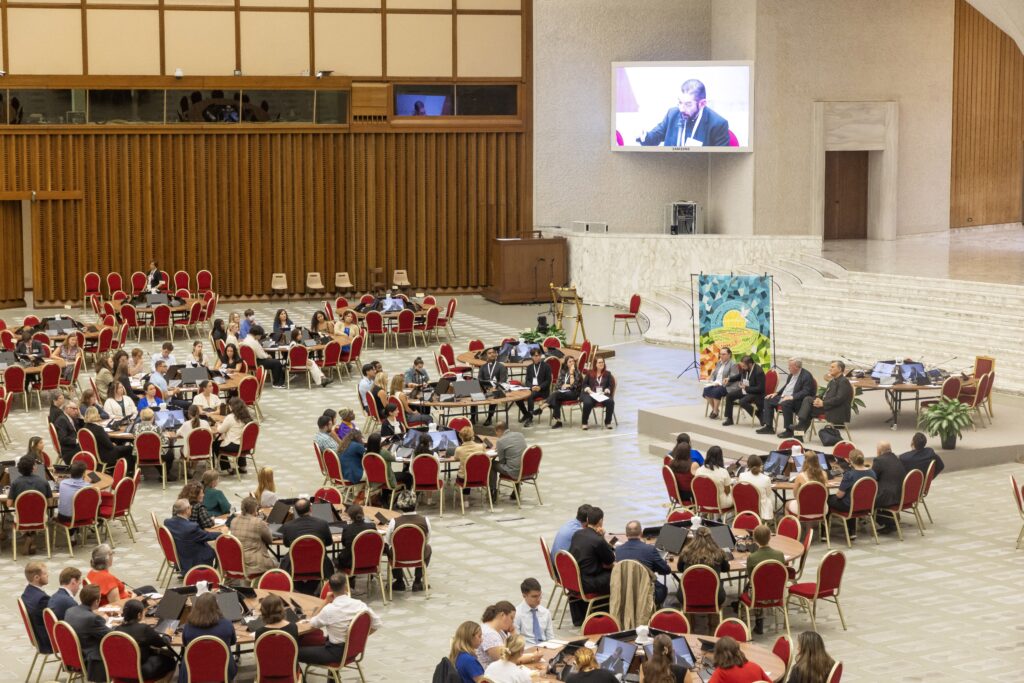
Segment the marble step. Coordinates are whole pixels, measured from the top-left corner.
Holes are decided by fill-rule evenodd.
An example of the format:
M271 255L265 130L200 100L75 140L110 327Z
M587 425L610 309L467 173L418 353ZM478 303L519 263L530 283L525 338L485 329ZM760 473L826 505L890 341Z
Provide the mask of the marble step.
M847 277L851 274L845 267L818 254L803 252L795 257L801 262L811 265L820 272L836 278L842 278Z
M981 312L1017 311L1024 307L1024 288L1012 293L996 294L966 288L957 291L940 288L907 288L879 282L870 283L847 280L835 280L818 283L803 283L800 288L807 292L837 301L853 298L869 299L887 303L897 303L905 305L930 305L938 304Z

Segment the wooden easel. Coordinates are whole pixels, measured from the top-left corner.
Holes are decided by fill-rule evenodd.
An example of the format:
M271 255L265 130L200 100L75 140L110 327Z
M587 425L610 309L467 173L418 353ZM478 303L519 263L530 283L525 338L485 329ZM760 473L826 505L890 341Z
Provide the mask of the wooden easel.
M558 328L564 330L563 321L565 315L564 308L567 303L575 305L575 322L572 339L568 346L576 347L577 336L582 335L583 342L587 340L583 319L582 300L574 286L564 287L559 287L551 283L550 287L554 306L555 324Z

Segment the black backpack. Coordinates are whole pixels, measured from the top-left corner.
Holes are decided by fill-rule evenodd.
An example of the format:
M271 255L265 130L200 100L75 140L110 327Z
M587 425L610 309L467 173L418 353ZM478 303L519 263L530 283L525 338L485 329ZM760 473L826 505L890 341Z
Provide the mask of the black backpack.
M443 658L435 668L432 679L432 683L461 683L461 679L454 666L448 658Z

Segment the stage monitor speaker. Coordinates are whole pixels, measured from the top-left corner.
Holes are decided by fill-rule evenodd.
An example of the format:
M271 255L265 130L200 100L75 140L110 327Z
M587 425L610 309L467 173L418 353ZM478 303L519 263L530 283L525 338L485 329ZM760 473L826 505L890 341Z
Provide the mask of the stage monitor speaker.
M704 234L704 219L702 207L698 202L688 201L680 201L667 205L667 211L666 222L667 232L672 235L689 235Z

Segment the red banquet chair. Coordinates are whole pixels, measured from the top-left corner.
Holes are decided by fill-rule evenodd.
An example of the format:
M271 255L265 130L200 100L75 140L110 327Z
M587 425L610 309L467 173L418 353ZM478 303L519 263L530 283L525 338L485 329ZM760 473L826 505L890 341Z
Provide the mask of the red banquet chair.
M411 464L411 470L413 478L413 490L416 494L423 492L438 493L439 515L443 519L444 480L440 477L440 462L431 454L421 454L414 457Z
M375 529L369 529L359 533L352 542L351 547L352 565L342 571L352 579L358 576L366 576L368 581L367 594L375 579L380 589L384 604L387 605L387 596L380 573L380 566L385 546L383 536Z
M111 683L156 683L159 679L147 678L143 676L141 665L142 660L141 653L138 643L127 633L116 631L111 631L104 636L100 643L100 652L108 678Z
M187 291L190 290L190 276L188 272L183 270L178 270L173 275L172 282L175 290L179 290L183 289Z
M212 273L208 270L199 270L196 276L197 288L197 294L204 295L208 292L212 291L213 279Z
M683 492L674 473L669 466L662 466L662 476L670 504L670 514L678 508L686 508L689 503L682 495ZM692 500L692 491L687 491L690 495Z
M786 636L779 636L772 648L772 653L774 654L785 663L785 669L781 680L786 680L792 664L792 641L790 637Z
M51 641L61 661L61 670L69 675L67 683L71 683L77 678L84 683L86 679L85 660L78 636L68 623L63 621L57 621L53 627Z
M186 573L183 579L183 585L191 587L196 585L201 581L206 581L209 585L209 589L217 589L221 584L221 578L220 574L214 567L207 565L196 565L189 569Z
M34 490L27 490L18 495L13 504L14 509L12 539L12 559L17 562L17 547L16 536L18 532L42 532L46 543L47 557L52 557L51 550L50 538L47 526L48 519L47 512L49 502L43 494Z
M427 565L427 539L423 529L414 524L402 524L396 528L392 535L390 552L388 556L388 574L390 578L392 570L398 569L404 572L410 570L421 569L423 574L423 582L426 593L429 597L430 586ZM388 584L390 592L391 583L389 579Z
M546 605L550 610L551 601L557 592L558 598L553 613L557 613L562 600L566 593L559 579L555 569L551 552L543 537L539 538L541 550L549 576L554 584L554 590L549 593L549 598Z
M444 358L447 364L447 371L456 373L460 375L471 371L473 369L469 366L456 364L456 360L453 348L450 343L441 343L439 350L439 355Z
M828 519L828 491L824 485L816 481L807 481L797 493L798 521L802 523L817 523L819 527L819 534L824 528L824 533L828 547L831 549L830 534Z
M745 511L748 511L760 515L760 495L758 489L751 483L741 481L732 486L732 493L734 504L734 512L738 515Z
M389 465L379 453L367 452L362 456L362 465L365 475L365 481L368 487L377 487L383 496L384 491L393 493L394 489L389 484L387 476ZM389 510L393 508L394 500L397 496L393 495L389 495Z
M90 487L86 487L78 490L75 494L72 503L72 516L70 520L65 522L56 517L55 523L64 528L70 556L74 557L74 552L70 533L72 529L81 529L83 538L87 529L91 528L96 535L97 543L102 543L99 528L99 521L100 492Z
M491 458L484 453L475 453L467 458L465 465L465 477L457 477L452 493L459 497L462 514L465 515L465 496L463 490L468 489L482 489L486 495L490 511L493 512L493 501L491 497L489 479L492 465Z
M703 565L694 565L687 568L683 573L680 582L683 598L681 611L684 615L691 614L717 615L719 620L723 619L719 597L720 577L710 568Z
M695 476L691 483L696 513L704 515L717 515L722 516L734 510L733 506L719 506L719 486L717 482L706 476Z
M855 482L848 493L851 501L849 512L836 509L831 510L832 515L845 521L852 519L866 519L870 525L876 546L879 542L874 517L878 485L876 479L869 477L863 477ZM848 528L845 523L843 527L848 547L852 547L852 542Z
M224 581L230 581L235 580L248 582L259 576L261 572L249 571L245 565L243 548L239 539L229 534L221 534L214 543L214 548L221 574Z
M270 569L262 574L257 582L256 589L284 591L290 592L293 591L293 583L289 574L281 569Z
M735 618L729 618L721 622L716 628L714 635L715 638L730 637L740 643L751 642L751 637L750 632L746 624L740 620Z
M112 534L111 524L116 520L120 520L125 527L133 543L135 539L131 523L131 505L135 495L136 487L134 479L123 477L114 487L113 495L106 500L101 500L99 515L103 523L103 527L106 531L108 542L112 547L116 547ZM117 462L121 463L125 462L123 458Z
M343 503L343 498L342 494L338 489L331 487L320 487L313 495L312 501L315 502L326 503L334 505L339 505Z
M457 336L454 329L453 322L456 312L457 302L455 297L451 297L447 303L445 316L438 319L437 326L440 329L444 329L449 340L453 339Z
M254 646L254 654L256 661L256 683L298 683L302 678L302 672L298 665L298 643L291 635L283 631L271 630L260 635L257 639Z
M520 488L522 484L528 483L534 486L538 499L538 504L543 505L537 481L543 453L539 445L528 446L521 457L520 470L516 477L511 477L503 473L498 474L498 489L500 494L502 485L511 486L517 503L517 508L521 508Z
M924 537L924 527L919 508L919 504L924 486L924 475L919 469L912 469L906 475L903 482L900 502L894 505L881 507L876 510L879 514L883 512L891 516L896 526L900 541L904 541L900 519L900 512L909 511L914 515L920 534Z
M286 385L289 390L292 374L303 374L307 380L307 389L311 388L311 376L307 366L308 358L308 349L304 346L294 346L288 350L288 364L286 376Z
M166 465L162 457L163 451L160 435L154 432L144 432L137 435L135 441L136 454L138 458L137 467L151 466L160 468L163 489L166 490L167 473L166 472Z
M229 662L231 657L228 647L224 641L214 636L200 636L189 643L184 652L183 662L186 672L185 680L191 683L223 683L230 680L229 671Z
M355 668L359 675L361 683L365 683L365 678L360 665L364 655L371 627L371 618L369 612L364 611L357 614L350 622L346 642L341 661L328 665L307 665L306 670L308 676L310 669L326 669L330 678L336 683L341 683L341 671L346 668Z
M383 317L379 311L369 311L364 318L364 324L366 329L366 333L372 343L374 336L380 336L383 340L383 349L387 351L387 340L390 335L389 331L385 328Z
M746 624L749 630L751 626L751 612L755 609L780 609L783 614L786 631L786 636L790 635L788 612L786 608L787 586L789 575L786 565L776 560L765 560L756 565L750 575L750 588L740 596L740 602L746 613Z
M621 323L625 325L627 335L631 331L630 324L634 322L637 326L637 331L641 331L638 316L641 304L641 298L639 294L633 294L630 299L628 312L614 314L613 323L613 334L615 333L617 325Z
M288 555L290 562L290 572L293 582L317 582L317 585L326 579L323 567L326 550L324 544L318 537L310 535L303 535L294 541L289 548Z
M410 309L403 309L397 316L396 326L392 329L391 334L394 339L396 350L399 346L399 335L405 335L410 341L410 346L415 346L415 313Z
M668 608L664 608L654 613L649 621L649 627L670 633L674 635L684 635L690 632L690 627L689 622L685 615L681 611Z
M779 522L777 528L777 535L784 536L796 540L800 539L801 528L799 520L795 517L791 515L785 515Z
M846 562L845 556L840 550L832 550L824 556L818 566L816 582L799 583L793 584L789 587L787 603L794 598L800 600L808 610L812 624L812 629L816 631L816 606L818 600L833 602L836 606L844 630L847 629L839 601L839 595Z
M584 622L581 629L581 635L589 638L614 633L621 631L620 625L614 616L606 612L594 612Z
M108 297L112 299L115 292L124 290L122 275L116 272L109 272L106 277L106 281L108 293Z
M739 530L751 532L763 522L755 511L745 510L734 517L732 521L731 527L734 531Z
M102 297L101 287L102 281L98 273L90 271L85 274L83 280L83 311L87 309L89 301L91 297Z
M554 557L557 573L568 598L559 623L560 628L570 601L576 600L586 602L587 608L584 616L584 620L590 615L597 604L608 604L611 595L606 594L590 593L583 591L582 580L579 566L575 558L566 551L559 551Z
M1015 478L1015 476L1011 475L1011 484L1013 489L1015 502L1018 510L1019 515L1023 521L1024 519L1024 491ZM1018 550L1024 540L1024 526L1022 526L1018 536L1016 547Z
M167 588L176 575L180 574L180 563L174 539L168 530L153 516L153 522L163 558L157 577L157 582Z
M48 663L55 662L59 664L60 660L56 653L56 648L52 638L50 652L44 652L37 639L26 607L21 597L17 597L17 602L20 615L34 653L32 661L26 677L26 681L30 678L32 673L35 669L38 659L42 655L43 659L39 666L39 671L37 676L37 680L41 677L43 669ZM51 629L47 628L47 634L49 635ZM44 613L44 625L45 623L45 611ZM52 616L52 611L48 610Z

